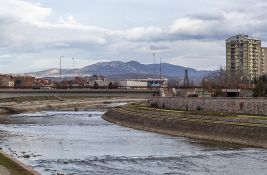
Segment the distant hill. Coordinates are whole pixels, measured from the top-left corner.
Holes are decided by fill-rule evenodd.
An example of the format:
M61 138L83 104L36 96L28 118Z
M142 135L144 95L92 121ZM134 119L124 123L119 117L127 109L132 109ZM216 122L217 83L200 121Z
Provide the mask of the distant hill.
M116 80L120 79L147 78L159 78L160 66L159 64L153 65L155 64L142 64L138 62L134 61L125 62L117 61L110 62L101 62L94 64L75 70L75 76L89 76L94 74L107 76L110 79ZM199 80L204 76L212 72L210 71L200 71L193 69L167 63L162 63L162 76L171 79L183 79L184 75L185 69L187 69L189 74L189 78L194 81ZM37 72L27 73L30 75L41 77L59 77L59 69L55 68ZM72 77L73 69L62 69L62 77ZM153 73L155 68L155 74Z

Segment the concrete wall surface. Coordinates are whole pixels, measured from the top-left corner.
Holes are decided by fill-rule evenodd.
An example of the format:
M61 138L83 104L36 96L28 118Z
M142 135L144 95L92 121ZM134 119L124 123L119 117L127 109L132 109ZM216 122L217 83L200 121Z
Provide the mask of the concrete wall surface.
M19 89L13 90L4 89L0 90L0 98L22 97L33 96L72 96L97 97L115 97L136 97L147 98L151 97L156 94L156 95L160 95L158 90L133 90L113 89L79 89L81 90L75 89L65 89L67 90L59 89L51 89L53 90L45 89L39 90Z
M151 103L157 104L158 107L162 108L182 110L197 111L221 112L222 112L242 114L263 115L267 115L267 98L198 98L182 97L184 98L178 97L156 97L154 98L150 98L148 103L153 104Z

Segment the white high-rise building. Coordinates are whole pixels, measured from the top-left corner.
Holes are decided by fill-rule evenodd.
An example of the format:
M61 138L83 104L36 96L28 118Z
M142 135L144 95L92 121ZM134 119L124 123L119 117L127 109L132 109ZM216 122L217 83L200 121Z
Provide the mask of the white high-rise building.
M239 73L251 79L258 77L264 74L264 70L266 72L265 66L266 62L263 58L262 56L263 52L261 45L261 40L250 37L248 35L240 34L241 35L236 35L231 37L226 40L226 68L227 72L232 74Z
M262 75L267 75L267 47L262 47L262 59L261 63Z

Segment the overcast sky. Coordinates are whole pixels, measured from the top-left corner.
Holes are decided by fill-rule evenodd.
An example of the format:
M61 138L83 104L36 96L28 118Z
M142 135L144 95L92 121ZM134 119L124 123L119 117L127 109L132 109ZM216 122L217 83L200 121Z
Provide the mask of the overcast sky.
M157 61L161 57L164 62L200 69L213 70L225 65L225 39L241 32L258 38L263 41L263 45L267 46L267 0L262 0L0 0L0 73L21 72L27 72L59 67L59 57L63 55L63 68L72 68L72 58L75 58L75 67L81 67L101 61L127 61L134 60L144 63L153 63L152 53L156 53Z

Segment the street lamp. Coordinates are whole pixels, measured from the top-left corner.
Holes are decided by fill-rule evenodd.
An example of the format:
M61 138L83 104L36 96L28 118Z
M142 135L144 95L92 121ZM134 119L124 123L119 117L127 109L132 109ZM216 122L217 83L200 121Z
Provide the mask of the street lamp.
M73 82L75 79L75 65L74 58L72 58L73 64Z
M208 79L206 77L203 84L202 96L204 97L205 89L205 88L207 85Z
M63 56L61 56L60 59L60 81L62 81L62 60Z
M154 77L152 78L155 78L155 58L156 54L154 52L153 54L154 60L153 71L153 75Z

